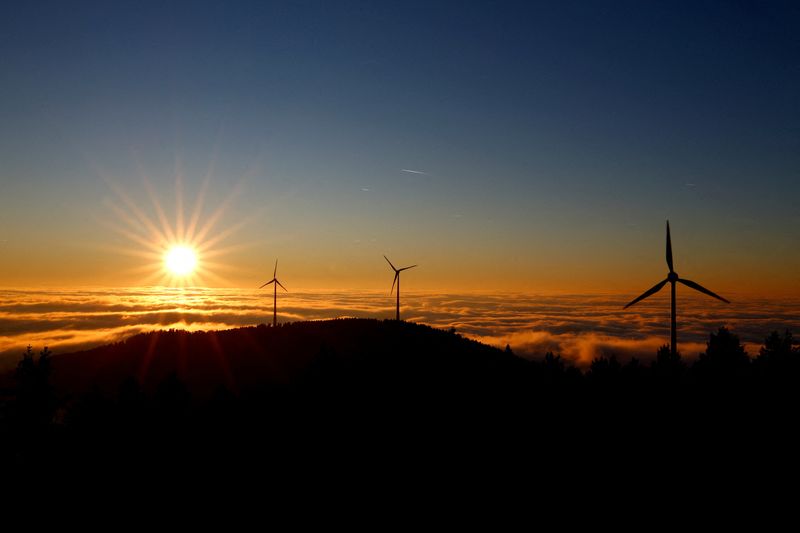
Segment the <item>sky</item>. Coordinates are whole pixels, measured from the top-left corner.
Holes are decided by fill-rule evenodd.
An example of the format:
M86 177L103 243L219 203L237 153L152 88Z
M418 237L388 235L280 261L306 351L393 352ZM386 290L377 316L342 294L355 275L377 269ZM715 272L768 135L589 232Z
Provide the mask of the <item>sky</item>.
M164 281L153 227L180 236L193 224L207 252L199 257L205 275L194 280L205 286L254 287L270 279L275 258L280 258L279 278L291 290L387 290L393 276L381 255L399 265L421 265L403 275L403 286L422 291L471 291L604 292L635 296L665 277L664 224L670 220L677 271L725 296L800 297L800 4L793 2L159 2L8 2L0 6L0 287L135 287Z

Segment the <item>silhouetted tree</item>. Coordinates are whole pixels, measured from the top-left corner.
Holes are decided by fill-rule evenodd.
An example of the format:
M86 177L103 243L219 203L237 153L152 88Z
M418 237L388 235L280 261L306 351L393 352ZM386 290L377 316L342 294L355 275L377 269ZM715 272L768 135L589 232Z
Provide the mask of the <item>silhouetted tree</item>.
M556 373L563 373L565 366L564 361L560 355L553 354L552 352L547 352L544 358L543 363L544 367L553 371Z
M15 410L18 423L28 428L40 428L49 424L52 420L56 407L56 399L50 383L51 365L51 353L46 346L40 353L38 359L34 357L33 351L30 344L23 354L15 372L16 388L16 401Z
M761 348L758 359L771 364L785 364L800 354L798 347L793 346L793 338L790 331L786 330L783 336L778 331L774 331L765 339L764 344Z
M797 390L797 383L800 372L800 350L797 346L793 346L794 340L790 331L786 330L784 334L774 331L766 338L757 358L753 362L754 371L760 384L770 395L790 393Z
M567 378L567 366L565 360L559 355L547 352L540 364L544 386L555 386L563 383Z
M587 376L591 382L596 383L610 384L613 385L618 384L622 367L614 354L609 357L603 356L595 358L592 362Z
M701 379L710 379L718 382L736 380L746 376L750 363L750 359L747 355L737 336L724 327L720 327L717 333L711 333L708 341L706 351L701 354L693 369Z
M632 357L622 368L621 376L626 386L639 385L642 380L646 370L637 357Z
M678 351L673 357L669 344L664 344L657 351L656 358L651 365L651 373L655 382L662 386L676 386L682 381L687 367Z

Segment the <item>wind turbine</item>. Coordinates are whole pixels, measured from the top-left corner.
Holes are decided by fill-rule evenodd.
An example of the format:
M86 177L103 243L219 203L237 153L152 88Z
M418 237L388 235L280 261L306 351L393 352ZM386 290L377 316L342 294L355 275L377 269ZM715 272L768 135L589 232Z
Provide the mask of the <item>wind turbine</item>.
M281 286L284 291L289 292L278 280L276 276L277 270L277 264L278 262L276 258L275 268L273 275L273 279L267 282L258 288L260 289L269 285L272 284L274 285L274 291L273 314L273 327L276 327L277 323L277 315L276 311L277 305L277 286Z
M400 321L400 274L402 271L410 269L415 267L419 265L414 265L398 269L394 267L394 266L384 254L384 257L391 267L395 273L391 291L390 292L390 296L394 289L395 283L397 284L396 313L396 320Z
M676 282L679 282L689 287L726 303L730 303L728 300L703 287L697 283L686 279L680 278L673 268L673 261L669 223L667 220L666 229L666 261L669 269L668 277L623 307L627 308L648 297L658 292L668 281L671 285L671 354L673 358L677 355L676 318Z

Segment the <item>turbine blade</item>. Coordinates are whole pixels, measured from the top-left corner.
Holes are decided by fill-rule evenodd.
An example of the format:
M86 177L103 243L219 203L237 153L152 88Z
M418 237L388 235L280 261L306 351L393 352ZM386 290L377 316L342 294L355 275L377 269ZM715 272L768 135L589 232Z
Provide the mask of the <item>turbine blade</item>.
M288 290L276 279L275 281L279 287L280 286L284 291L288 292Z
M275 267L274 270L273 279L277 278L276 277L277 269L278 260L276 259Z
M413 265L411 266L405 267L398 269L398 271L402 271L410 269L419 266L417 265Z
M267 282L258 288L263 288L271 284L277 280L274 279L268 282Z
M669 222L667 220L666 233L667 231L666 244L666 261L668 265L670 273L674 271L673 266L673 260L671 242Z
M392 287L390 291L390 295L393 293L394 287L399 277L399 271L396 271L395 274L393 281Z
M387 257L384 254L384 257L394 271L397 272L397 270L391 262L392 261L389 261Z
M647 291L623 307L627 308L648 297L656 293L666 284L668 280L666 279L661 282L657 284Z
M712 297L722 301L726 303L730 303L730 301L722 297L694 282L690 280L684 279L678 279L678 282L682 283L687 286Z

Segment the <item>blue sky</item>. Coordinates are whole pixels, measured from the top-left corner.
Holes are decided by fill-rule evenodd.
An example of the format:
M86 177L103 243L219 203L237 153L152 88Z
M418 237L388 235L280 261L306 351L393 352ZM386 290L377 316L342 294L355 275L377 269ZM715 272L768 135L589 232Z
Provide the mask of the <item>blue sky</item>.
M418 272L420 285L478 288L461 264L492 274L506 288L579 288L637 286L663 271L663 219L672 219L677 260L700 279L719 279L724 288L784 284L800 294L795 272L800 265L800 105L800 5L789 2L236 2L6 2L0 13L0 237L0 284L29 284L54 273L46 259L55 253L65 258L56 281L130 283L131 279L104 272L122 260L107 252L86 252L83 243L110 244L117 237L97 227L96 218L111 218L102 201L113 195L103 178L119 183L138 201L145 201L140 175L144 168L167 205L173 205L177 159L187 195L196 192L213 162L209 204L220 204L234 185L243 181L243 192L226 212L223 227L259 209L265 215L230 238L258 245L227 260L256 271L280 254L303 283L328 286L383 283L383 271L371 262L385 252L429 267ZM35 267L20 267L19 256L28 257ZM244 273L231 282L250 282ZM620 281L623 267L633 273Z

